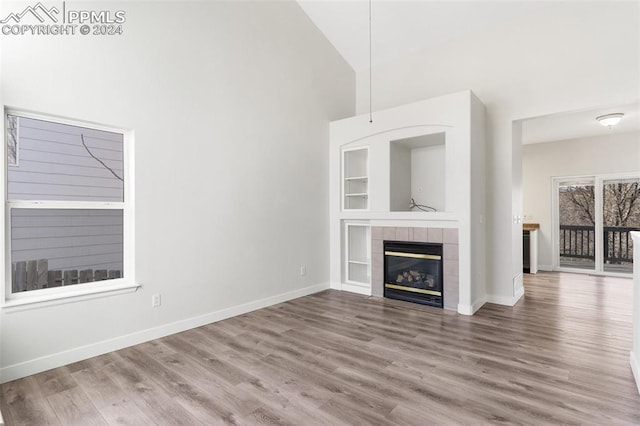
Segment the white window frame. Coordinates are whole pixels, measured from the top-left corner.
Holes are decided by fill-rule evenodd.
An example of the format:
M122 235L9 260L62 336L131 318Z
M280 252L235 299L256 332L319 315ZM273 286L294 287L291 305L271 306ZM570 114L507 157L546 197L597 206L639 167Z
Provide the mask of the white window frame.
M134 291L139 287L135 279L135 217L134 208L135 204L134 191L134 132L130 130L46 114L42 114L13 108L5 108L3 120L3 137L2 182L4 206L2 210L4 226L1 233L4 239L3 252L5 285L3 287L2 307L9 310L13 309L20 310L93 298ZM8 169L7 152L7 115L29 118L117 133L123 135L124 200L120 202L41 200L8 200L8 182L7 173ZM29 209L112 209L123 211L123 273L121 278L28 291L12 294L11 259L11 210L16 208Z
M15 137L16 141L15 152L15 163L9 165L8 158L8 153L6 156L6 163L8 167L19 167L19 140L20 136L19 127L19 118L16 121L16 133ZM8 134L8 123L7 114L5 114L5 132L6 130L5 136L7 139L5 139L5 144L8 144L8 138L6 135Z
M552 198L551 209L552 227L551 231L552 245L552 265L554 271L627 278L633 275L630 273L623 273L608 271L604 270L603 258L604 256L602 249L603 245L603 183L609 180L628 179L635 179L640 178L640 171L638 172L612 173L610 174L595 174L564 176L552 177L552 191L551 189ZM595 260L594 269L585 269L565 267L560 267L559 256L559 237L560 233L559 228L560 224L559 211L559 185L567 181L576 181L593 182L594 188L595 239Z

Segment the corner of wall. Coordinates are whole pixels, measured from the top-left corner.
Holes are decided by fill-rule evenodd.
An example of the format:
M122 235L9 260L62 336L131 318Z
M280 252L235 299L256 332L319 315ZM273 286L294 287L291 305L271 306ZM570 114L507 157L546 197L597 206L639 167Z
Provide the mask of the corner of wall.
M494 294L487 295L487 302L507 306L514 306L524 295L524 287L520 287L513 296L493 295Z
M467 305L459 304L458 307L458 313L462 315L466 315L470 316L475 314L487 301L487 297L482 297L474 301L471 305Z
M633 376L635 380L638 391L640 394L640 354L635 354L632 350L630 353L630 362L633 375Z

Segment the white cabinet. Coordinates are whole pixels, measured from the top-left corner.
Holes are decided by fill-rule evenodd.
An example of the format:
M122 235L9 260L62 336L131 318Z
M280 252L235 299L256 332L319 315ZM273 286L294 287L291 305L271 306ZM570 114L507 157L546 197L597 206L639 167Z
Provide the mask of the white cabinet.
M369 160L368 155L369 151L367 146L358 148L350 149L342 151L342 169L343 183L342 187L343 199L343 209L348 210L364 210L368 209L368 188L369 184L368 180L368 164Z
M370 227L367 223L349 222L345 222L344 228L345 230L345 270L345 282L351 284L370 288L370 262L371 258L370 254L371 250Z

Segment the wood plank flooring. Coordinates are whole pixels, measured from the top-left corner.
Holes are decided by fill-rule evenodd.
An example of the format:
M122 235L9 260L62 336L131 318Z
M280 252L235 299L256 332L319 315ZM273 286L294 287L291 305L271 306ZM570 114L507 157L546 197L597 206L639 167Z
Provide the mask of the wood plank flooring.
M286 424L290 425L431 424L640 424L640 398L628 363L631 344L631 280L556 273L542 273L525 278L526 296L514 308L488 304L472 317L404 302L333 291L327 291L1 385L1 409L7 425L106 425Z

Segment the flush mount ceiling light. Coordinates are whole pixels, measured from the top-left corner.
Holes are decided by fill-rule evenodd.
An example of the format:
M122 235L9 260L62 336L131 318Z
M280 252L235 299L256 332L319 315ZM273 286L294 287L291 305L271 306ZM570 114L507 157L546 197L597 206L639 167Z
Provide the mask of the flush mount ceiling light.
M601 125L606 126L610 128L615 125L618 124L624 115L623 113L610 113L612 114L608 114L596 117L596 119Z

